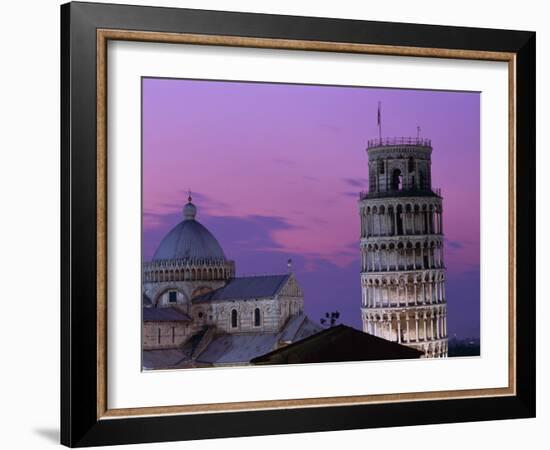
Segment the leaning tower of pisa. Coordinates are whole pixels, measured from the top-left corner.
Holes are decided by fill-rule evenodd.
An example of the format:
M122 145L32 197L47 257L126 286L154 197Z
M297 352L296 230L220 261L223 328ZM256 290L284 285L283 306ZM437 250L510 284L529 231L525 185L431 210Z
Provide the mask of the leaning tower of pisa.
M369 179L369 190L361 193L359 203L361 223L360 251L361 255L362 317L363 331L373 335L419 349L428 357L446 357L448 350L447 345L444 250L441 192L431 186L431 140L422 138L382 138L369 141L367 146Z

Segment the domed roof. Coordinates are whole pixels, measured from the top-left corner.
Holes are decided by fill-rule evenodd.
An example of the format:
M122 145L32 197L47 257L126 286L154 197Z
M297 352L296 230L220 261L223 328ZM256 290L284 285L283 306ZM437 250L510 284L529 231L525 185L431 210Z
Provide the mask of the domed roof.
M216 239L208 229L195 220L196 212L196 208L190 196L188 202L183 209L184 220L174 227L162 240L153 257L153 260L166 260L181 259L199 263L218 262L225 261L225 256L222 248Z

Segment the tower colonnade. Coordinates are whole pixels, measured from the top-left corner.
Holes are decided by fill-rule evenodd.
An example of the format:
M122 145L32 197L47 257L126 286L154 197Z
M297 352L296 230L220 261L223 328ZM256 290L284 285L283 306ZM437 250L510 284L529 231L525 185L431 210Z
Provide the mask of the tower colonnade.
M402 309L382 309L372 310L363 314L363 327L365 332L391 341L421 349L427 357L446 357L448 352L447 333L447 320L446 305L438 305L433 307L418 308L413 312Z
M414 235L443 234L443 220L441 198L431 199L431 202L421 198L415 198L402 203L373 202L372 206L368 205L360 209L361 225L361 237L406 235ZM361 198L368 199L369 195L365 193L360 193Z
M416 348L424 352L425 357L444 357L448 355L447 338L447 319L443 222L443 199L440 191L431 188L431 140L418 138L370 140L367 149L369 169L369 192L361 192L359 197L362 310L363 331L388 340Z

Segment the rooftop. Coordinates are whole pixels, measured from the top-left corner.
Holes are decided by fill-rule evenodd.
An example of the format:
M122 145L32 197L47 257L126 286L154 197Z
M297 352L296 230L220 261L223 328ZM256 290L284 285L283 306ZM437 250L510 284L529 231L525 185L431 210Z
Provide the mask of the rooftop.
M431 139L424 138L418 137L387 137L383 138L379 138L373 139L367 141L367 149L382 147L407 146L427 147L431 148Z
M290 274L282 275L267 275L232 278L224 287L197 297L193 299L193 302L200 302L226 300L240 300L272 297L278 294L278 293L290 278Z
M421 351L365 333L345 325L340 325L323 330L302 340L255 358L249 362L256 364L279 364L312 363L381 360L387 360L419 358L423 355Z
M187 314L175 308L171 307L151 308L153 307L143 307L143 321L160 322L164 321L167 322L190 321L192 320Z

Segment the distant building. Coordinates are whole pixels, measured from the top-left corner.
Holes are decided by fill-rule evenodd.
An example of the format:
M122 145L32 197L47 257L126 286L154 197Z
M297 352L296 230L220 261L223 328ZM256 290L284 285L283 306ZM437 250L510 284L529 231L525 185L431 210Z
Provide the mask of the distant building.
M431 141L423 138L392 138L370 140L367 149L368 157L369 191L361 193L359 202L361 230L360 239L361 259L362 313L363 330L368 333L421 350L426 357L444 357L448 355L447 331L447 308L445 294L444 240L443 231L443 200L439 191L433 189L431 182Z
M323 330L304 314L304 295L293 274L235 277L235 263L227 259L218 241L196 218L197 210L190 197L183 209L183 220L172 229L162 240L151 261L143 264L143 365L145 369L246 364L253 358Z

